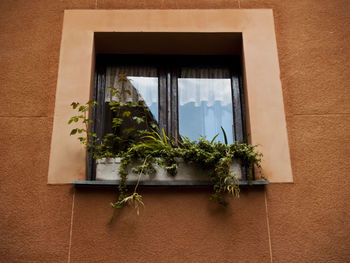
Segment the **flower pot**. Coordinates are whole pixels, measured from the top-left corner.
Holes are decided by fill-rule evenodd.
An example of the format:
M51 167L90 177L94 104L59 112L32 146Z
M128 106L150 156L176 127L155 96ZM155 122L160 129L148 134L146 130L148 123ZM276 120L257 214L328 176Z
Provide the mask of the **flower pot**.
M191 164L187 164L181 159L178 161L179 165L176 176L172 176L167 173L165 169L164 169L158 165L154 165L157 173L153 175L143 174L141 178L141 182L159 182L165 184L169 181L169 185L178 182L178 183L183 182L186 184L186 182L191 182L210 183L209 176L208 172L201 168ZM117 181L121 179L119 175L120 162L120 158L104 158L96 160L96 180L111 181ZM240 180L242 179L242 168L240 160L234 160L231 165L231 171L236 174L237 178ZM130 172L128 176L128 183L136 182L138 178L138 174Z

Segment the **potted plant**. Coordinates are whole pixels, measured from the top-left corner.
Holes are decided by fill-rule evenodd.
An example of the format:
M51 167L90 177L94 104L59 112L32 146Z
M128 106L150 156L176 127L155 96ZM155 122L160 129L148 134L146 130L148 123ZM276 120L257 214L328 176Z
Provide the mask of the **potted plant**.
M216 142L217 135L210 141L203 137L196 141L192 141L188 138L182 136L180 140L175 140L167 136L164 130L159 130L148 109L141 100L136 103L120 101L125 93L129 95L130 89L118 90L111 87L112 96L116 97L116 101L109 102L110 109L113 113L112 124L112 130L101 139L88 129L92 121L89 117L89 112L95 106L97 102L89 102L83 105L73 102L70 106L79 113L70 118L68 124L81 122L85 127L72 129L71 135L78 134L79 141L86 145L88 151L96 161L97 166L96 175L97 180L119 180L119 193L118 200L111 205L115 208L121 208L130 203L134 204L139 212L139 207L143 205L142 198L137 192L141 180L166 180L170 181L193 180L205 181L211 183L213 191L210 198L219 204L226 205L225 192L237 197L239 196L239 181L242 177L242 167L247 168L249 181L251 179L254 166L260 168L262 154L256 151L256 145L235 142L228 146L226 133L223 128L224 142ZM132 194L128 194L127 183L129 179L136 184ZM121 74L120 81L127 81L126 77ZM129 119L129 125L123 126L127 121ZM197 172L203 170L207 172Z

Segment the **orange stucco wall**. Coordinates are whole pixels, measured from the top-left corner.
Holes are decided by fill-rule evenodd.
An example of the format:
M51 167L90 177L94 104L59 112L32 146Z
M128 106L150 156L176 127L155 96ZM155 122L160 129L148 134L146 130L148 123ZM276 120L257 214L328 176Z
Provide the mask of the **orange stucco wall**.
M350 91L349 87L350 1L341 1L309 0L291 1L269 0L211 1L207 0L185 1L115 1L102 0L78 1L23 1L0 1L0 113L0 262L7 262L346 262L350 261L350 200L348 164L350 160ZM125 210L116 216L114 223L107 224L112 211L108 203L116 198L113 190L77 190L68 185L47 185L47 180L63 17L63 9L93 9L184 8L188 9L221 8L273 8L281 77L294 184L272 184L264 188L243 189L241 198L232 202L227 209L221 209L209 201L206 188L149 188L141 190L147 206L138 218L133 210Z

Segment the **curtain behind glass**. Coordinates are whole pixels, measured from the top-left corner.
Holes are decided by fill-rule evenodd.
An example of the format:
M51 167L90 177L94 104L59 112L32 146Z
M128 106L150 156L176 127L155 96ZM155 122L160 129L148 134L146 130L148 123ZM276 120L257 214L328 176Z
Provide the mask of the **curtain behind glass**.
M217 134L219 134L217 141L225 141L220 127L225 129L229 143L233 142L232 126L233 122L231 86L230 70L226 68L187 68L181 68L180 76L178 80L179 112L179 130L181 135L188 137L193 140L197 140L200 136L204 136L210 140Z

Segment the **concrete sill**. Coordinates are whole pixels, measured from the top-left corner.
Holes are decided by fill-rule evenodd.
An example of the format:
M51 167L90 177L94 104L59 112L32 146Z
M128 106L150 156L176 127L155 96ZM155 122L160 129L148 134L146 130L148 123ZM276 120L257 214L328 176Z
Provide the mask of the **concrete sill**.
M211 182L197 181L140 181L140 186L211 186ZM110 186L118 186L120 181L119 180L115 181L101 181L95 180L97 181L73 181L72 184L73 184L77 187L98 187L105 186L103 187ZM269 184L269 181L261 181L255 180L250 182L246 181L240 181L240 186L250 186L265 185ZM136 182L132 181L126 184L131 186L136 184Z

